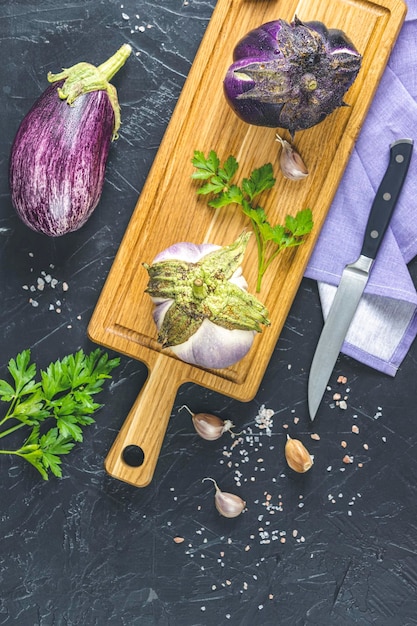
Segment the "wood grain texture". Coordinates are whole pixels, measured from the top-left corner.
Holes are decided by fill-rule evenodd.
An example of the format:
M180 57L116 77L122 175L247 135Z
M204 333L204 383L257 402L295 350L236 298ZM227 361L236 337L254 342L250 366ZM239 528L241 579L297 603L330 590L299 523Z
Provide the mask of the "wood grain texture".
M88 334L93 341L143 361L149 369L148 380L112 447L106 460L106 470L113 476L137 486L145 486L152 478L177 389L183 382L192 381L243 401L251 400L258 389L361 127L406 14L406 4L401 0L303 0L286 2L266 0L219 0L172 117L89 325ZM148 278L142 262L150 263L158 252L178 241L209 242L223 245L232 242L249 223L241 212L232 207L215 211L207 206L206 199L196 197L196 185L191 180L192 169L191 160L195 149L206 152L214 148L222 160L232 153L238 158L242 175L248 175L252 169L272 160L277 178L276 186L260 200L272 223L282 223L286 215L307 207L313 210L315 227L306 244L282 253L264 276L260 298L270 311L271 326L258 335L249 354L235 365L224 370L210 371L185 364L161 349L157 342L150 298L144 293ZM321 20L330 28L342 28L364 57L361 71L344 100L350 105L337 110L318 126L296 134L295 143L311 173L304 181L295 182L284 179L278 171L278 148L274 129L249 126L237 118L225 101L222 90L223 78L231 62L233 46L247 31L273 19L282 18L290 21L296 13L301 20ZM255 241L250 241L244 263L244 271L251 292L255 291L257 256ZM144 463L139 467L130 467L122 459L123 448L131 444L140 446L144 453Z

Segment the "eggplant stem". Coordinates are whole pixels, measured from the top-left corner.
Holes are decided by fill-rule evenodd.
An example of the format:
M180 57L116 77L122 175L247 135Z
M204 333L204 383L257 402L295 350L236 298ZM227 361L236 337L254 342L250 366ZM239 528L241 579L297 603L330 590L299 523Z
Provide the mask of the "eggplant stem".
M114 54L97 68L105 80L110 81L113 77L119 70L124 64L131 53L132 49L129 44L123 44Z
M118 138L118 130L121 124L120 107L118 102L117 91L115 87L109 83L111 79L124 64L132 50L130 44L123 44L109 59L97 67L88 63L81 62L56 74L49 72L47 76L48 81L52 83L59 81L64 80L63 84L58 87L57 91L59 98L66 101L71 106L79 96L94 91L106 91L114 113L114 123L112 141Z

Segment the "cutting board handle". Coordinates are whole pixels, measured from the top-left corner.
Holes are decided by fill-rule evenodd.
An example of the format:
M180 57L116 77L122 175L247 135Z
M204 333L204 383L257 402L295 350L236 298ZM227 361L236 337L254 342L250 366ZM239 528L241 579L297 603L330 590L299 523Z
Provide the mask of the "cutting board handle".
M139 487L146 487L152 479L168 424L177 392L182 381L179 374L178 362L174 359L159 356L150 370L148 378L125 421L105 460L105 469L113 477Z

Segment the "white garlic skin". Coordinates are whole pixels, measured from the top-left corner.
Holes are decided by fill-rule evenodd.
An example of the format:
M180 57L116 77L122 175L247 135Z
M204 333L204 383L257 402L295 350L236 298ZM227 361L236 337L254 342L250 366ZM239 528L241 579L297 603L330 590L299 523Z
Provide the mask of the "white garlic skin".
M192 417L192 421L197 434L205 440L212 441L219 439L224 433L234 428L234 424L229 420L223 420L217 416L206 413L194 413L184 404L180 409L186 409Z
M287 435L287 441L285 447L285 456L288 464L291 469L298 473L305 473L313 466L313 459L306 448L300 440L294 439Z
M308 176L308 171L306 166L300 155L290 143L284 139L283 139L277 134L275 139L281 143L282 148L280 156L280 166L283 176L286 178L294 181L303 179Z
M220 417L205 413L193 414L192 420L196 431L203 439L211 441L219 439L224 433L234 427L233 423L229 420L223 421Z
M242 513L246 506L246 502L237 495L221 491L214 479L209 477L202 480L210 480L214 483L216 491L215 494L215 505L217 510L222 516L230 519L237 517Z
M222 436L224 424L222 420L218 417L210 414L204 413L193 414L192 421L195 429L199 436L206 440L212 441L218 439Z
M246 506L246 502L236 495L227 492L223 492L217 488L215 496L215 504L216 508L221 515L227 518L234 518L240 515L243 511Z

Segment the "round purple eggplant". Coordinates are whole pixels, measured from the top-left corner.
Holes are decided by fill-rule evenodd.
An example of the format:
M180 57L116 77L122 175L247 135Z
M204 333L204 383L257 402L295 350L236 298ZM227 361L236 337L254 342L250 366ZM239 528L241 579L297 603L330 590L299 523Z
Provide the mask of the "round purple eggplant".
M351 41L341 30L329 29L320 21L302 22L296 17L291 24L281 19L266 23L251 31L238 42L233 53L233 63L229 68L224 80L224 93L229 105L242 120L252 125L287 128L293 136L296 131L309 128L319 123L337 108L344 105L343 97L354 81L360 69L362 58Z
M131 51L130 45L124 45L107 61L98 67L85 63L80 63L57 74L48 74L48 81L52 83L35 103L21 123L12 146L9 175L12 203L23 222L35 231L55 237L77 230L86 222L99 202L104 182L105 170L111 141L116 138L120 123L120 110L115 87L108 82L125 62Z

